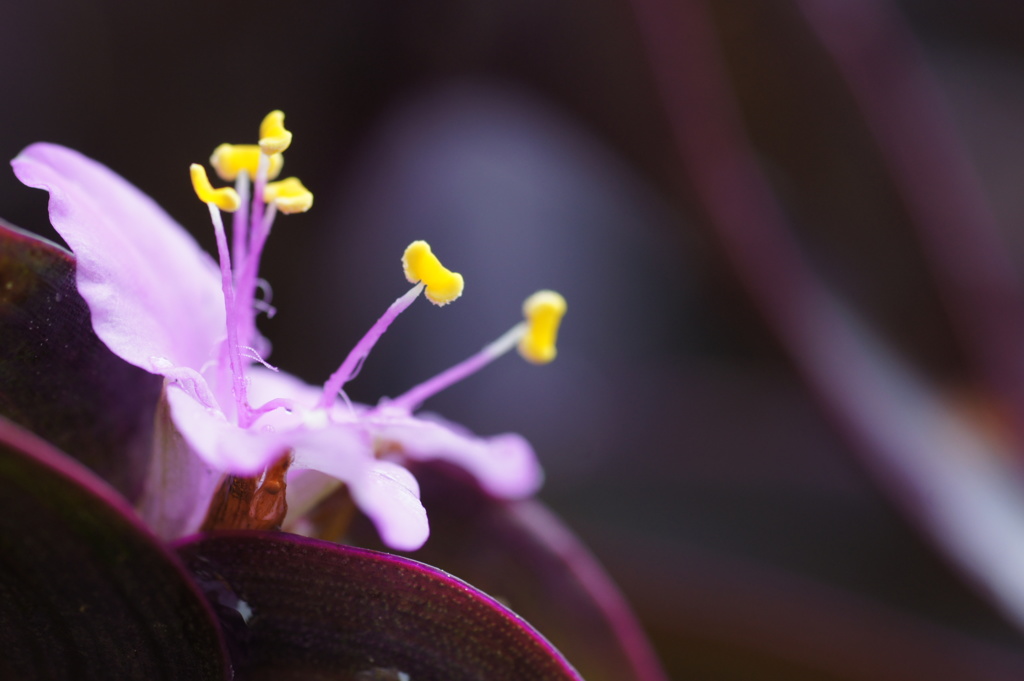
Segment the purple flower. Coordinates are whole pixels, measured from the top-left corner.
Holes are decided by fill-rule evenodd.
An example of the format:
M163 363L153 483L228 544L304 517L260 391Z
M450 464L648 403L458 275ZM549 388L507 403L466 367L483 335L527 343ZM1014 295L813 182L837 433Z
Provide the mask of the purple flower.
M358 507L372 519L388 546L406 551L420 547L429 533L416 479L402 464L410 460L445 459L470 471L488 493L508 499L529 495L539 487L542 475L531 446L515 433L482 439L449 422L412 415L425 399L517 346L528 360L542 362L553 359L555 337L565 302L551 291L533 295L524 308L527 318L481 352L401 396L374 407L351 403L342 391L390 323L423 292L434 304L443 305L462 293L462 277L443 268L424 241L411 244L402 261L413 288L395 301L321 389L268 366L264 359L270 346L255 328L257 311L275 312L260 292L270 290L258 277L259 259L277 213L307 210L313 197L295 178L273 183L290 138L279 111L272 113L261 128L261 147L221 145L210 160L222 178L236 180L235 188L212 189L202 166L192 166L196 194L208 205L217 238L219 265L152 200L108 168L68 148L42 143L27 147L11 164L24 184L50 192L50 221L76 254L78 289L90 308L95 332L112 351L130 363L165 378L164 398L173 428L156 439L154 464L139 512L159 533L168 538L195 531L203 520L210 499L225 474L259 479L284 460L292 490L292 511L308 510L328 487L315 470L345 484ZM234 212L230 246L221 219L221 210Z

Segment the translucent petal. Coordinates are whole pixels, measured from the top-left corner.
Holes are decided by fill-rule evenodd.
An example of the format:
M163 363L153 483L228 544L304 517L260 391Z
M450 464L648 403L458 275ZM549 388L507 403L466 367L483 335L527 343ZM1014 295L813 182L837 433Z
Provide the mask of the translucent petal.
M543 474L530 443L519 435L510 433L487 438L478 437L460 426L435 418L415 417L398 413L388 413L386 409L365 417L367 422L377 440L393 443L403 455L415 460L442 460L458 465L471 473L490 494L503 498L520 498L534 493L542 484Z
M94 330L112 351L130 363L155 373L163 373L153 366L154 357L174 366L199 368L212 356L217 342L225 333L224 309L218 270L214 263L183 228L173 221L155 202L110 169L74 151L57 145L41 143L28 146L12 163L16 175L24 184L50 192L50 221L76 255L78 288L91 310Z
M295 435L287 430L243 429L230 422L219 408L205 406L176 385L168 386L166 395L175 426L191 447L206 463L216 470L241 475L255 475L261 473L264 468L287 451Z
M411 473L396 463L374 459L369 436L359 424L349 423L308 430L296 442L294 467L315 469L347 484L357 507L372 520L385 544L397 550L415 550L421 546L430 534L426 514L419 498L419 487Z

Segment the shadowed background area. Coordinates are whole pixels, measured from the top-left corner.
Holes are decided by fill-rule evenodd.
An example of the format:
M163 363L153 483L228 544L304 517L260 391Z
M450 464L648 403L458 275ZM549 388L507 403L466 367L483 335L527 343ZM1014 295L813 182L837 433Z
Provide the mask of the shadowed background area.
M405 290L397 258L409 240L424 238L467 282L465 297L443 310L419 302L394 325L350 387L351 398L368 403L401 392L478 350L517 321L522 300L538 288L557 288L569 302L557 362L539 369L511 356L427 403L427 407L484 434L518 430L533 442L549 477L541 496L591 546L629 597L674 679L1010 678L1024 666L1020 634L962 578L877 486L792 365L727 255L672 139L672 121L651 67L651 38L636 21L663 10L650 0L435 2L298 2L283 11L270 2L144 4L42 0L9 7L0 28L2 153L8 159L34 140L64 143L110 166L152 196L212 251L212 232L188 182L187 167L224 141L250 142L264 113L281 107L296 137L284 173L299 175L317 198L310 214L278 219L263 267L280 313L261 325L275 347L268 361L313 383L322 382L387 305ZM886 173L885 154L900 143L872 129L797 0L710 2L710 26L759 164L782 201L799 249L827 284L970 413L1003 427L969 357L969 335L949 311L902 188ZM1024 260L1023 53L1024 10L995 0L879 3L923 50L929 78L934 78L1013 264ZM44 196L0 172L0 214L14 224L49 235ZM882 53L873 67L884 73L892 56Z

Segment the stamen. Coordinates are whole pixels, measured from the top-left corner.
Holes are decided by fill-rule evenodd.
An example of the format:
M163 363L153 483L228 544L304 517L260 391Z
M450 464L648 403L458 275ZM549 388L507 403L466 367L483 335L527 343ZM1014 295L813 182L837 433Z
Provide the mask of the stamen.
M382 401L379 408L404 410L411 413L417 409L424 401L445 389L475 373L491 362L507 353L518 344L520 352L527 360L536 363L545 363L553 360L556 353L554 345L560 321L566 310L565 298L553 291L545 290L531 295L524 303L523 310L527 320L517 324L496 340L474 355L392 400Z
M519 344L519 352L526 360L536 364L544 364L552 361L557 355L556 344L559 327L567 308L566 302L563 296L551 290L543 290L535 293L524 302L523 313L527 320L527 330Z
M220 145L215 149L210 158L210 164L215 170L219 177L225 181L234 181L243 171L251 178L257 175L260 156L262 152L260 146L253 144L245 144L237 145L225 143ZM283 156L279 153L272 153L268 158L268 179L276 179L279 175L283 165Z
M240 172L235 181L235 189L240 198L240 209L233 214L232 231L232 259L235 264L245 262L247 249L250 194L251 183L248 172Z
M290 214L309 211L313 202L313 195L295 176L280 181L268 183L265 188L263 198L264 202L274 204L281 213Z
M392 303L386 311L355 346L338 369L333 373L325 384L319 407L330 408L346 382L353 378L376 343L391 324L400 314L412 304L424 289L425 285L421 282Z
M255 320L251 312L255 295L256 283L263 247L265 245L276 210L273 204L265 216L263 195L267 181L267 173L269 165L269 156L260 153L254 182L245 258L241 262L236 264L236 280L238 284L238 304L239 314L244 316L246 323L246 338L255 337Z
M425 293L426 298L438 306L442 306L455 300L462 294L464 286L463 275L451 271L444 267L432 252L429 245L426 241L418 240L410 244L405 251L402 258L404 272L407 279L410 283L423 282L426 288Z
M260 154L257 166L257 172L254 178L253 196L251 206L250 232L249 235L249 250L253 251L253 245L259 238L256 228L262 226L264 219L264 206L263 195L267 181L267 174L269 166L269 157L265 154Z
M269 155L285 151L291 143L292 133L285 128L283 123L284 113L278 109L268 114L261 123L259 145L265 154Z
M465 360L430 379L416 386L400 396L390 400L382 401L380 407L401 409L410 413L416 410L427 399L468 377L511 350L526 332L526 322L520 322L483 349Z
M226 212L235 212L241 204L240 198L234 189L229 187L214 189L209 180L204 167L198 164L191 164L190 170L193 187L199 199L205 203L210 204Z
M259 229L253 231L251 238L251 244L254 250L262 251L274 223L278 211L278 207L276 203L268 203L266 212L259 223Z
M227 240L220 213L216 204L212 202L207 203L214 227L222 277L222 285L226 314L227 338L227 351L232 379L232 386L238 413L238 424L245 429L251 424L251 413L247 398L247 387L243 371L238 334L238 322L235 301L235 292L232 277L230 255L228 249ZM193 164L193 179L196 174L194 170L197 166ZM205 170L202 174L205 179Z

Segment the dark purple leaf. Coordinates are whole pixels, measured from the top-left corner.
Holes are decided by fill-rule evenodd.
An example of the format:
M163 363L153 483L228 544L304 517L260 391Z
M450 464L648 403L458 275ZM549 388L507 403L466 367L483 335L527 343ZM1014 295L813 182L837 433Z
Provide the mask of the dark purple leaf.
M219 633L207 606L179 562L144 529L124 500L91 472L18 426L0 417L0 591L0 679L224 679L228 667Z
M747 290L812 390L851 440L881 485L1020 629L1024 629L1024 468L1014 447L993 442L948 405L934 386L924 379L833 294L810 265L792 235L787 214L763 172L746 135L717 46L707 2L676 3L669 0L632 0L674 133L677 151L693 181L695 192ZM964 256L968 247L955 245L963 236L944 216L929 215L943 223L943 245ZM1003 297L986 286L977 288L983 298L960 298L964 305L1002 304ZM1004 335L992 331L982 345L1010 340L1011 355L1020 353L1014 342L1017 330ZM988 308L979 328L986 329L1012 313ZM980 265L981 280L999 281L1002 265ZM863 20L879 20L866 15L842 20L863 30ZM985 245L970 257L977 263L992 254ZM917 150L948 140L914 141ZM945 178L930 191L947 191ZM834 25L819 24L818 30L836 30ZM920 91L908 95L916 101L924 92ZM978 319L976 312L961 312Z
M0 223L0 414L31 430L85 464L132 501L139 495L149 459L154 409L161 389L161 379L130 365L111 353L93 332L88 307L78 293L75 282L75 261L71 254L49 242Z
M323 542L282 533L238 532L203 536L181 544L178 551L219 609L234 652L238 679L321 679L447 681L577 681L581 678L543 637L493 599L439 570L397 556Z
M592 555L550 511L536 501L503 502L489 497L466 473L447 465L430 464L415 467L431 526L431 535L425 547L410 556L454 574L500 599L544 634L589 681L657 681L666 678L626 602ZM361 518L354 527L354 539L361 545L379 547L379 539L370 524Z
M680 679L766 681L1015 681L1024 678L1024 653L1016 637L998 640L989 633L941 624L933 615L925 616L801 574L753 561L633 535L604 532L600 537L601 554L613 556L611 566L631 587L632 603L647 616L652 635L662 643L667 663Z

